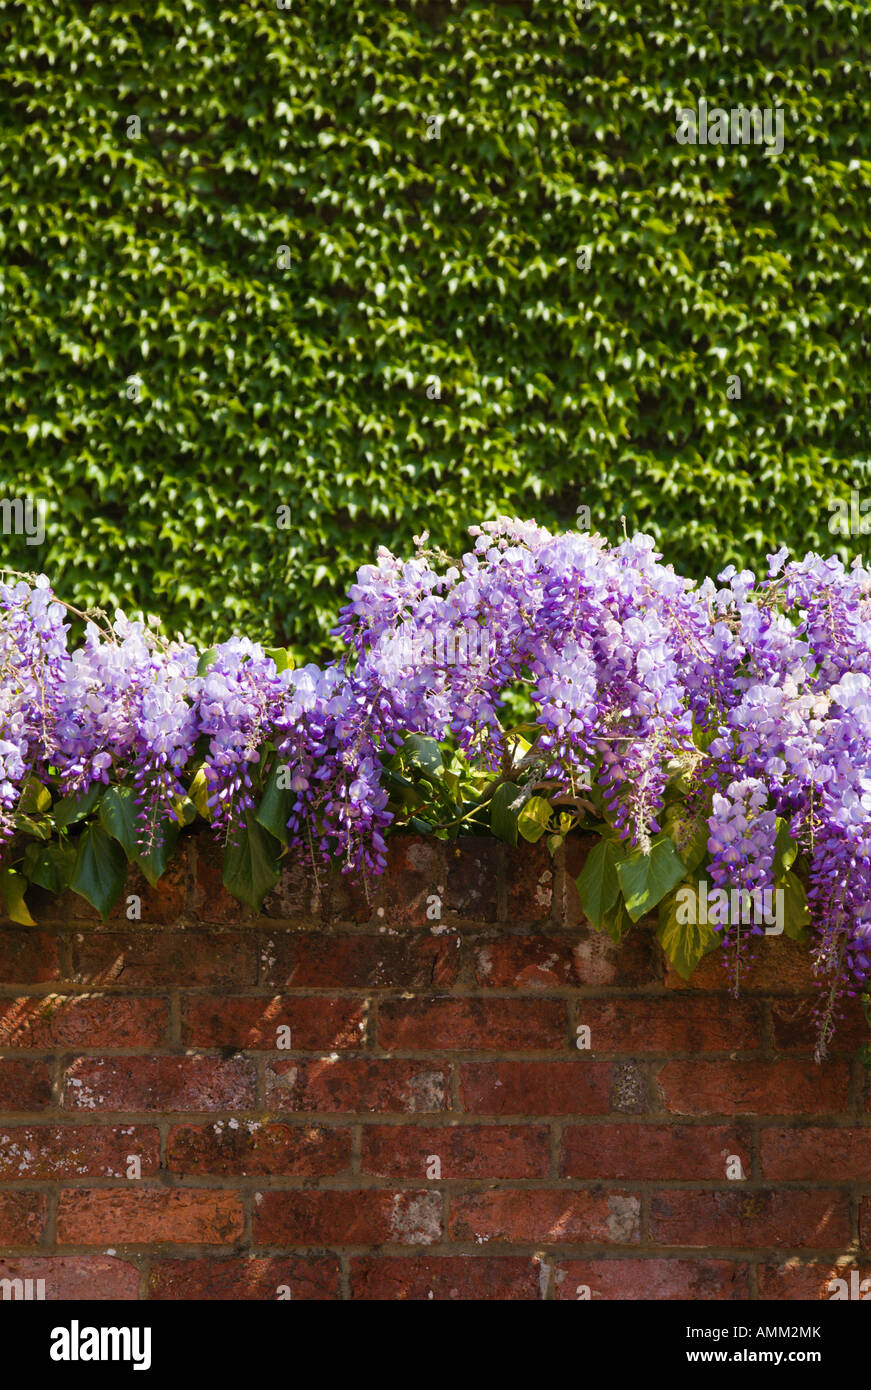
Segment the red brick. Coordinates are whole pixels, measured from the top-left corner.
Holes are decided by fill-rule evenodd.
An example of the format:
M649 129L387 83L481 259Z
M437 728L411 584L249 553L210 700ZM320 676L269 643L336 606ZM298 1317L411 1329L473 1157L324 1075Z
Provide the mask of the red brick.
M389 1001L379 1007L379 1044L385 1048L428 1050L470 1050L497 1049L505 1051L556 1051L566 1047L567 1023L565 1002L558 1000L454 998Z
M871 1250L871 1197L865 1197L862 1202L860 1208L860 1243L863 1249L867 1250Z
M467 1112L498 1115L604 1114L609 1112L612 1069L611 1063L592 1062L579 1052L575 1060L560 1062L472 1062L459 1065L461 1108Z
M314 934L303 936L284 933L268 937L262 948L262 984L272 988L364 989L381 988L450 988L458 977L460 937L453 932L437 937L404 932L396 935L336 935Z
M57 1221L58 1244L127 1246L131 1245L186 1244L230 1244L239 1239L243 1231L242 1207L239 1194L215 1190L136 1188L124 1189L64 1189L60 1191Z
M534 845L524 844L506 849L506 863L508 920L510 924L547 922L551 916L553 904L553 860L543 840Z
M266 1069L268 1106L279 1111L322 1113L345 1112L374 1113L423 1113L441 1111L447 1108L447 1075L444 1069L432 1066L427 1062L384 1058L335 1060L327 1058L316 1061L295 1061L269 1062Z
M561 1261L555 1272L556 1297L561 1301L594 1300L642 1300L661 1301L687 1299L696 1301L739 1300L750 1298L747 1265L723 1260L689 1260L656 1258L594 1259Z
M659 1073L658 1082L667 1109L676 1114L817 1114L844 1111L848 1101L849 1067L846 1061L831 1061L824 1064L789 1059L776 1062L760 1061L675 1061L667 1063Z
M866 1279L871 1279L871 1266L858 1267L851 1264L844 1266L840 1261L799 1263L792 1259L782 1264L759 1265L757 1270L758 1296L760 1300L795 1301L819 1300L828 1302L835 1290L828 1286L837 1277L846 1281L848 1298L851 1292L851 1274L855 1269L858 1273L860 1283ZM865 1289L865 1297L871 1296L871 1291Z
M850 1241L849 1197L841 1192L745 1190L704 1192L677 1190L652 1195L650 1207L650 1237L656 1244L699 1247L785 1247L831 1249L845 1247Z
M667 1179L684 1180L727 1179L726 1162L728 1155L738 1155L746 1177L750 1175L750 1131L727 1127L615 1124L574 1126L564 1130L560 1176L584 1179Z
M0 1001L0 1046L9 1049L69 1047L116 1048L159 1046L164 1041L167 1025L167 1006L164 1000L149 998L126 998L99 995L79 996L22 997Z
M203 1126L177 1126L170 1132L167 1159L168 1168L181 1174L254 1176L267 1175L317 1176L339 1173L348 1170L351 1153L351 1136L348 1130L307 1126L294 1126L232 1119Z
M56 934L31 928L21 929L3 925L0 929L0 984L38 984L58 979L60 974L58 940Z
M816 1044L816 1029L813 1013L816 999L774 999L771 1004L775 1048L779 1051L801 1051L812 1053ZM869 1029L859 998L842 1002L843 1017L837 1020L835 1034L829 1045L830 1054L845 1053L854 1054L868 1039Z
M379 1190L348 1191L344 1190L288 1191L272 1190L258 1195L254 1218L254 1238L257 1244L270 1246L287 1244L304 1246L321 1245L362 1246L383 1244L422 1245L434 1243L441 1238L441 1198L437 1192L404 1191L395 1193Z
M166 931L155 929L128 928L124 930L78 932L72 938L73 978L78 983L141 988L176 987L181 981L185 986L238 987L257 984L257 947L252 933L186 930Z
M608 935L587 932L580 935L573 930L571 935L541 934L492 938L478 942L475 949L475 980L479 987L500 990L544 991L607 984L618 986L649 986L657 977L652 962L653 950L649 933L639 930L627 935L618 948ZM620 1004L621 1008L633 1008L638 1001L632 999L631 1004Z
M160 1141L159 1131L153 1127L126 1126L122 1128L91 1125L71 1126L44 1125L40 1126L20 1126L0 1129L0 1180L36 1180L69 1179L81 1177L126 1178L129 1154L140 1158L141 1176L148 1176L159 1171Z
M765 1179L812 1180L864 1182L871 1181L871 1128L805 1128L764 1128L761 1134L762 1171Z
M274 1301L288 1296L282 1291L289 1288L292 1301L335 1299L339 1297L339 1263L334 1257L248 1257L238 1258L185 1259L153 1261L149 1273L149 1299L157 1301Z
M277 1050L278 1028L284 1026L291 1029L290 1044L292 1050L318 1050L326 1048L360 1048L364 1039L364 1005L362 1001L315 996L310 998L250 998L232 996L221 998L187 998L183 1004L182 1034L185 1044L206 1047L232 1046L249 1050Z
M658 942L652 931L642 924L627 931L619 943L615 943L606 933L587 928L579 931L574 949L574 965L578 985L596 987L611 985L623 988L647 988L658 982L661 971Z
M248 1110L255 1105L255 1066L254 1061L196 1056L79 1058L67 1068L64 1080L64 1108L122 1112Z
M46 1108L51 1103L51 1083L48 1065L42 1061L0 1059L0 1113L5 1114L33 1112Z
M43 1280L45 1284L45 1300L50 1301L133 1301L138 1299L139 1272L135 1265L115 1258L104 1256L59 1256L53 1255L0 1259L0 1279Z
M762 1045L759 1005L756 1001L737 1001L731 998L683 998L667 996L663 998L641 998L600 1000L580 999L577 1008L577 1021L590 1027L591 1052L596 1053L663 1053L753 1050Z
M496 921L498 913L498 887L504 850L500 843L476 838L458 840L445 847L446 875L442 897L443 916L449 920L467 920L479 923Z
M440 1179L487 1177L528 1178L547 1176L549 1164L549 1132L546 1126L492 1126L474 1125L431 1127L393 1125L365 1127L363 1131L361 1168L364 1172L386 1177L425 1178L430 1156L437 1155L441 1163Z
M504 1190L464 1193L451 1198L449 1227L451 1240L555 1244L602 1242L618 1244L637 1244L640 1237L640 1198L626 1193L562 1190Z
M528 991L543 991L573 987L579 983L576 966L576 941L549 935L537 934L533 936L502 936L482 941L475 947L474 966L476 983L483 988L518 988Z
M351 1296L352 1300L405 1301L536 1301L541 1299L540 1268L537 1261L521 1257L492 1258L464 1255L423 1257L415 1256L360 1256L351 1259Z
M776 937L757 938L759 952L756 962L742 973L740 984L741 994L808 995L816 993L810 953L807 946L784 936ZM667 988L678 991L702 991L725 992L728 987L727 973L724 967L722 951L713 951L702 959L688 980L683 980L670 963L666 962L665 981Z
M390 927L415 926L433 926L427 915L427 902L430 895L443 893L448 884L447 861L447 845L430 837L400 834L391 839L385 873L370 884L370 900L367 904L359 891L351 895L353 914L357 921L373 920Z
M156 885L151 885L137 867L131 865L125 886L109 915L109 921L126 921L128 895L135 894L140 898L141 920L148 923L174 924L185 915L188 895L190 870L187 858L187 845L183 843L177 847L166 870Z
M33 1247L38 1245L46 1221L48 1206L47 1196L41 1193L15 1190L0 1192L0 1245L15 1247Z
M321 917L324 904L322 891L325 887L325 875L314 875L308 856L293 854L286 857L281 863L282 873L274 891L268 894L260 911L263 917L296 920L302 919L306 925Z

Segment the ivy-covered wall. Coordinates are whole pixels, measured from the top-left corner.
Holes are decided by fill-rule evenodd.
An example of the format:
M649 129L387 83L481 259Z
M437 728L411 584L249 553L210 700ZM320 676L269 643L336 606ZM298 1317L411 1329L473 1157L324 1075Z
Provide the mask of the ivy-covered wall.
M497 4L314 0L36 5L0 0L0 290L1 494L45 501L45 542L5 537L6 564L50 572L73 600L152 608L207 642L237 629L300 649L321 647L349 573L383 541L400 550L424 528L449 549L460 548L468 521L505 512L564 522L589 505L591 526L615 539L621 518L662 538L677 568L693 574L759 558L781 544L847 552L863 542L829 534L829 500L861 489L869 442L869 210L871 202L871 24L867 4L821 0L690 6L647 0ZM690 145L676 140L676 107L698 104L783 108L783 151L760 144Z

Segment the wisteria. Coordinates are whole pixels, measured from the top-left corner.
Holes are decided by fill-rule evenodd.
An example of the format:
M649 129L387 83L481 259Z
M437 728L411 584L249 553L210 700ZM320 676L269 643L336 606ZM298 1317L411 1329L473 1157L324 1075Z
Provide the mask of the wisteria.
M487 829L499 786L517 787L514 807L536 807L554 848L575 825L600 831L622 865L655 858L669 833L676 846L663 899L675 879L745 892L784 891L807 923L819 982L818 1055L824 1055L844 997L862 990L871 975L871 576L861 563L777 553L763 578L732 568L700 584L677 575L642 534L613 545L585 533L552 534L534 523L503 518L472 528L473 544L460 558L440 554L420 536L414 556L404 561L381 549L374 564L361 567L335 630L343 656L323 667L286 668L259 645L239 636L202 655L187 641L166 641L153 621L88 622L82 643L72 648L68 632L77 615L55 596L46 577L10 577L0 588L0 834L6 866L18 870L35 786L52 798L83 798L110 786L132 789L140 845L150 846L166 819L189 823L194 802L226 846L265 825L278 853L295 850L368 878L385 867L385 832L396 822L442 836ZM740 921L717 925L724 959L736 987L765 927ZM410 736L436 744L454 769L440 783L433 770L406 765ZM507 711L526 710L520 729Z

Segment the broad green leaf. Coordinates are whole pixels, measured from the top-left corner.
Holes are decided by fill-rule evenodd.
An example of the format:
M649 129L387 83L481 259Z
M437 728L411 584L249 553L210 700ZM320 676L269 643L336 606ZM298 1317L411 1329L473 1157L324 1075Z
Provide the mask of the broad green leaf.
M552 815L552 809L549 803L544 797L534 796L525 803L520 812L517 821L517 828L520 835L530 843L536 843L544 833Z
M784 818L778 817L776 823L776 832L775 855L773 865L773 874L775 881L779 880L783 874L791 869L798 853L798 845L789 832L788 823Z
M808 909L805 889L801 881L793 871L787 870L778 886L784 893L783 934L800 942L807 940L807 928L810 924L811 918Z
M617 865L617 873L629 916L636 922L655 907L661 900L685 875L686 869L675 849L674 844L669 836L665 835L652 841L650 855L643 855L640 850L635 850Z
M76 860L69 886L93 905L105 920L123 888L127 871L127 861L123 850L118 842L111 838L102 825L95 823L86 827L78 842Z
M23 872L28 880L54 894L59 894L69 886L76 860L76 848L68 844L41 844L31 843L26 847L22 864Z
M32 775L23 789L17 808L19 813L31 816L48 812L51 807L52 801L51 796L47 788Z
M278 673L294 669L294 661L293 657L287 648L279 647L274 648L264 648L265 654L273 660L276 666Z
M179 833L179 826L174 820L166 819L156 826L147 850L141 849L142 833L133 788L114 786L107 791L100 804L100 821L103 827L122 847L128 860L137 864L150 884L154 886L166 870Z
M23 832L26 836L43 841L50 840L53 832L53 825L48 817L41 817L37 819L25 814L15 813L14 822L16 830Z
M35 923L27 907L24 896L27 884L27 880L22 874L11 868L0 869L0 891L6 910L6 915L13 921L26 926L34 926Z
M402 755L405 762L433 777L441 774L443 770L443 760L441 750L437 741L431 737L415 734L406 737L402 746Z
M612 910L620 894L620 885L617 873L617 865L623 857L621 846L613 838L600 839L588 855L581 873L575 878L584 914L590 923L599 930L604 927L606 914Z
M612 906L603 913L601 923L601 929L605 931L615 943L619 944L625 931L633 925L631 919L626 911L622 897L618 895L617 899Z
M172 820L165 820L156 826L149 849L138 851L134 860L151 886L155 886L166 870L171 860L179 832L179 825Z
M188 789L188 794L198 813L204 820L211 821L211 814L208 803L209 784L202 767L196 773Z
M235 840L226 846L224 853L223 872L223 882L230 893L255 911L259 911L266 896L275 886L280 876L277 858L280 844L257 821L249 816L246 830L235 829Z
M137 810L133 789L111 785L105 793L100 804L99 819L103 827L123 848L128 861L133 860L137 852Z
M100 796L106 790L102 784L96 783L82 797L71 797L63 798L56 802L52 811L52 817L57 827L61 829L77 822L89 814L94 808Z
M525 789L506 781L498 786L490 802L490 822L492 833L498 838L512 845L516 845L518 837L518 816L526 798Z
M293 806L297 798L297 794L289 788L279 787L278 782L281 771L287 765L277 762L272 768L268 777L261 802L256 812L255 820L283 845L287 845L288 839L287 823Z
M199 658L196 670L196 676L204 676L217 657L217 647L211 647L203 652Z
M189 796L175 798L173 805L174 813L177 821L180 826L187 826L193 823L197 815L197 808Z
M721 937L711 924L698 924L698 885L680 884L681 889L689 889L692 896L681 894L685 906L679 907L678 892L669 893L660 903L657 935L668 958L682 979L688 979L704 955L721 945ZM678 916L697 920L678 921ZM687 911L686 901L691 905Z
M672 840L681 860L687 871L691 873L701 865L707 854L707 844L710 834L706 818L702 816L693 816L686 809L682 802L668 806L663 821L663 829Z

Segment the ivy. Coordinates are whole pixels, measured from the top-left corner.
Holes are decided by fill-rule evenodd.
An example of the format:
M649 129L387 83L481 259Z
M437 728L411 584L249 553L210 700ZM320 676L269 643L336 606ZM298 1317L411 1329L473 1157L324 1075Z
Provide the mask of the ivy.
M587 505L592 525L617 540L621 523L653 534L679 570L698 577L728 563L756 568L781 544L849 557L849 540L829 532L830 502L849 503L868 449L871 155L865 2L676 6L645 0L606 5L354 0L226 6L213 0L49 5L0 0L4 73L0 135L0 379L5 490L47 503L44 545L6 536L5 563L64 576L65 592L81 607L160 609L169 631L198 629L203 646L237 632L317 655L336 645L328 634L348 576L385 539L407 554L424 517L452 554L464 548L467 519L512 512L560 529ZM776 157L757 146L691 147L675 142L676 106L699 101L783 107L786 148ZM742 399L726 400L727 375L741 377Z

